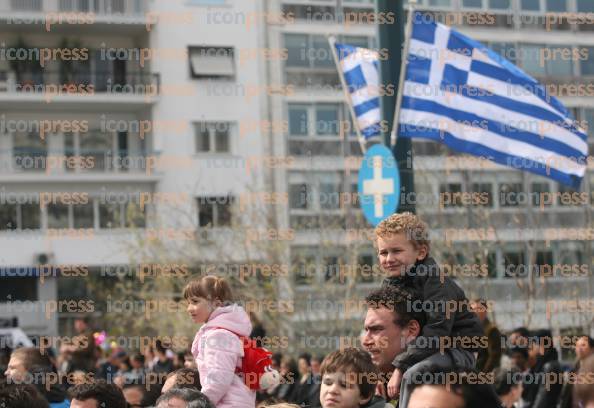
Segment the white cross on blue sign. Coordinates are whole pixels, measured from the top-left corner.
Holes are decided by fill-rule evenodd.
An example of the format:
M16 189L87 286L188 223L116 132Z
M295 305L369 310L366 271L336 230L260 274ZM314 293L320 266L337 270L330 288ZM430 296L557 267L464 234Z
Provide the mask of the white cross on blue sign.
M370 224L375 226L384 219L393 214L397 210L399 202L400 182L400 178L397 164L391 151L384 145L377 144L368 150L363 159L363 161L359 170L358 183L359 198L364 215Z

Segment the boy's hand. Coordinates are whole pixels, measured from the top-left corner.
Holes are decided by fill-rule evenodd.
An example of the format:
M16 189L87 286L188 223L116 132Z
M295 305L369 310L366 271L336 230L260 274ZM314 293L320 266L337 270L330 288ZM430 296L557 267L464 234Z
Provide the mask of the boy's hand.
M398 369L399 368L395 369L388 383L387 391L390 398L393 398L400 393L400 386L402 378L402 372Z

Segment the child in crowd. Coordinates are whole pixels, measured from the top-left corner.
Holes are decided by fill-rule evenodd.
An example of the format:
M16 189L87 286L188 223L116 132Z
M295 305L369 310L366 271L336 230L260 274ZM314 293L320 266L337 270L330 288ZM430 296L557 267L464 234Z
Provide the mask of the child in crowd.
M395 286L406 290L413 294L414 299L410 307L426 312L427 322L423 327L421 335L408 345L405 351L398 355L393 362L395 369L387 387L388 396L393 397L400 392L399 407L406 407L412 390L411 383L415 373L422 372L429 366L436 366L446 368L474 368L476 361L475 353L482 345L483 330L478 318L470 309L468 300L463 291L450 277L442 275L436 262L429 256L430 244L427 225L412 213L406 212L399 214L394 214L378 224L375 230L375 242L381 269L387 275L382 284Z
M200 376L203 394L218 408L255 408L256 393L248 388L236 372L241 366L243 351L243 346L239 336L248 337L252 329L249 317L242 307L234 303L230 286L225 279L213 276L206 276L199 280L190 282L184 289L183 296L188 302L187 310L193 321L198 324L202 324L195 337L191 349L197 365Z
M320 394L320 400L322 408L376 408L385 406L383 399L376 399L372 400L378 379L378 373L368 353L355 348L346 348L346 349L334 352L325 357L321 365L320 372L322 379Z

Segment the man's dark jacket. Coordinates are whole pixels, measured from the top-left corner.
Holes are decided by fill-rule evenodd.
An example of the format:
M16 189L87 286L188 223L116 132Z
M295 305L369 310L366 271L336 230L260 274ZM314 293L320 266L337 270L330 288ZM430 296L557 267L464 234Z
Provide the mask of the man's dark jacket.
M544 355L538 357L535 365L529 370L529 377L534 380L524 383L524 390L522 395L522 399L527 402L527 406L531 408L556 408L562 387L562 382L558 381L545 380L550 377L549 373L555 373L554 378L558 378L562 371L558 359L558 352L554 349L550 348L545 351Z
M466 350L471 352L478 351L485 340L483 328L476 314L470 311L468 301L462 289L448 276L440 276L440 269L436 262L431 257L427 257L423 260L419 261L402 276L385 278L382 284L394 286L407 291L413 295L413 302L418 302L410 306L418 310L430 310L426 314L426 322L422 329L421 335L408 345L406 352L402 353L395 358L392 364L403 372L415 364L440 351L439 349L440 339L448 337L452 338L452 345L458 337L457 347L461 344L459 339L468 339L472 347ZM448 304L457 306L453 309L445 310Z

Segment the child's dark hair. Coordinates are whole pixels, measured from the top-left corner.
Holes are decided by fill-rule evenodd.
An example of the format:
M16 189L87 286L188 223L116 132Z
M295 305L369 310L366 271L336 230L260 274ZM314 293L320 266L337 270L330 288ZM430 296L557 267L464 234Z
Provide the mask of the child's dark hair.
M327 373L343 372L348 376L354 374L356 377L356 382L360 391L361 397L365 398L372 397L378 380L378 373L376 368L371 359L369 353L363 351L355 348L345 348L345 349L333 352L325 357L321 365L320 370L322 377Z
M208 275L200 279L189 282L184 289L183 294L184 299L188 300L192 298L204 298L210 301L218 300L224 304L228 304L233 302L232 292L229 283L224 278Z

